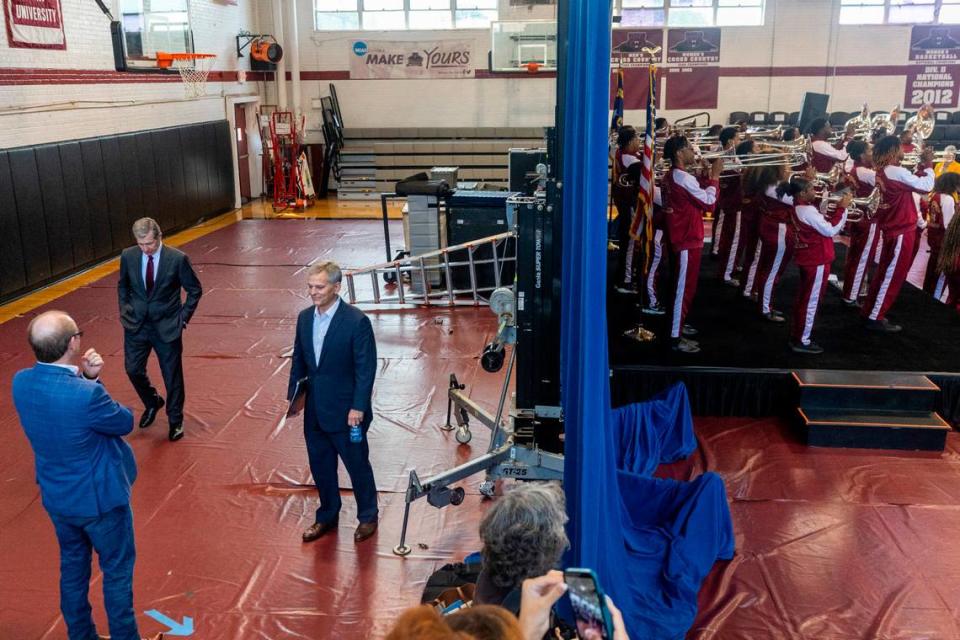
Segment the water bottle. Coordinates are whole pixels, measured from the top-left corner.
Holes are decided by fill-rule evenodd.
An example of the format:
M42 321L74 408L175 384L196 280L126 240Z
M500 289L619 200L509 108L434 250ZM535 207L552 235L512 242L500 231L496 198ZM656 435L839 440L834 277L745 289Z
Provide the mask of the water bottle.
M360 443L362 440L362 435L361 428L358 424L350 427L350 432L349 437L351 443Z

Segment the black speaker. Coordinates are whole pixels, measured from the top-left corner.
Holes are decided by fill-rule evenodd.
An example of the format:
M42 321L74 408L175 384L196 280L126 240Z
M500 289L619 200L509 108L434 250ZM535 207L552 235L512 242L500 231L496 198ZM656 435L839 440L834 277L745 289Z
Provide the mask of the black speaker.
M801 134L806 134L808 126L814 119L828 116L827 107L830 95L826 94L807 92L804 97L800 113L798 124Z

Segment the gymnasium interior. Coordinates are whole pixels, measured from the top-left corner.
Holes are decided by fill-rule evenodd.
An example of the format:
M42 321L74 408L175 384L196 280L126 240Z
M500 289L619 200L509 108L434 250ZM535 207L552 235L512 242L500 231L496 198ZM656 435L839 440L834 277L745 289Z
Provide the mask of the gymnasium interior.
M869 333L838 290L850 241L842 232L814 331L822 356L792 353L785 326L764 321L753 302L723 284L721 263L709 258L714 211L704 216L703 267L688 322L698 330L699 354L671 350L669 317L645 314L646 299L614 287L618 234L611 191L617 130L631 124L651 146L654 167L669 136L704 137L709 126L738 127L745 139L773 140L771 156L807 152L776 144L783 132L824 118L834 135L882 121L894 135L926 126L917 146L949 166L960 140L960 0L3 0L6 29L0 31L0 464L0 640L57 640L70 637L61 607L59 542L38 486L38 462L14 402L14 375L39 364L27 338L32 321L47 310L65 311L103 361L102 386L139 421L145 408L125 370L125 332L117 297L121 252L139 242L130 229L142 217L156 220L165 246L186 253L204 292L183 334L184 438L170 442L166 414L124 436L139 469L130 495L136 552L132 602L140 636L205 640L352 640L387 637L406 610L421 605L437 571L482 551L481 520L511 490L530 481L559 483L565 493L569 546L558 569L586 567L616 603L633 640L960 639L960 316L955 294L925 291L925 273L937 269L925 232L891 315L900 333ZM364 435L375 480L380 525L370 541L354 542L357 508L345 465L337 467L343 507L333 533L305 543L319 501L304 442L305 417L290 408L299 315L311 306L310 268L326 260L343 269L339 298L369 318L376 344L371 423ZM107 634L103 571L94 559L88 596L99 634ZM804 281L795 266L786 266L776 296L786 314ZM158 360L151 355L146 370L164 394ZM666 130L653 134L653 118L666 118Z

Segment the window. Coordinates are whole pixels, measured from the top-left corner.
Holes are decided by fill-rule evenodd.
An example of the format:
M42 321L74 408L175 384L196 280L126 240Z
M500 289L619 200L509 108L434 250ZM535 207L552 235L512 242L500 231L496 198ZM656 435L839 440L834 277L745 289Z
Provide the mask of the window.
M960 23L960 0L841 0L839 24L919 24L930 23L955 24Z
M315 25L317 30L429 30L463 28L470 29L487 29L498 16L498 0L315 0Z
M621 18L620 27L655 26L758 26L763 24L764 10L764 0L618 0Z

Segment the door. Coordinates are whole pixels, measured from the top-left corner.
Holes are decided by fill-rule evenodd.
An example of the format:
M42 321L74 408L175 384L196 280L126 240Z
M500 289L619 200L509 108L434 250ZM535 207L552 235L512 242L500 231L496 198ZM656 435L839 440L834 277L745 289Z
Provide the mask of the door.
M235 133L237 144L237 154L241 202L246 204L251 198L250 175L247 132L246 131L246 117L245 106L242 104L235 104Z

